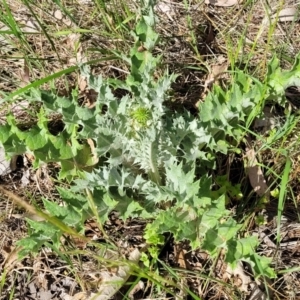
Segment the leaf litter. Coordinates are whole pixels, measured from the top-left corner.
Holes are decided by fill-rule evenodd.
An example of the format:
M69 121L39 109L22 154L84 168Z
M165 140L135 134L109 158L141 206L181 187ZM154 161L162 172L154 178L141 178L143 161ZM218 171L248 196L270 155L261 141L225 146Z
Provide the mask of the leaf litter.
M270 195L269 194L269 188L266 182L266 180L263 173L258 161L256 157L256 154L254 148L252 147L252 143L250 139L248 138L247 142L247 146L245 154L246 159L247 157L246 168L246 173L247 171L249 177L250 183L254 191L261 197L265 196L265 197L269 199Z
M241 3L243 1L239 0L205 0L206 5L207 4L223 7L230 7Z

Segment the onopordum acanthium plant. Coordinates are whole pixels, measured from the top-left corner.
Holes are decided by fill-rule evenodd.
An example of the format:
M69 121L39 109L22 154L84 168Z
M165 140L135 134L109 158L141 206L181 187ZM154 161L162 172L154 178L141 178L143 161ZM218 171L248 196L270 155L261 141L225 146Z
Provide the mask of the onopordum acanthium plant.
M159 66L160 58L153 56L152 51L158 42L158 34L154 31L155 19L153 8L150 4L141 16L133 34L135 42L129 56L115 52L118 57L125 60L130 66L130 72L125 81L94 76L86 65L81 66L81 73L86 77L89 88L99 93L93 109L78 104L78 91L74 90L70 97L62 97L57 95L56 91L45 91L32 89L30 94L24 95L29 101L42 103L42 107L37 114L38 122L26 131L19 130L13 115L8 115L7 124L0 126L0 139L8 153L31 151L36 159L36 166L41 162L59 162L61 166L60 178L69 180L72 184L71 189L57 188L64 203L63 207L44 198L44 205L48 212L70 227L82 232L84 227L84 220L96 214L100 221L104 222L112 210L118 211L123 219L138 217L153 220L146 228L145 237L153 256L157 255L157 249L163 241L163 234L167 232L172 233L176 241L188 240L193 248L201 248L216 257L221 251L225 254L227 262L234 266L238 260L246 260L252 265L257 275L261 274L272 277L274 274L268 266L270 260L259 256L254 252L259 242L255 236L242 236L241 228L225 205L226 194L212 192L212 179L208 173L215 165L215 157L217 153L227 153L236 147L244 132L240 124L248 125L261 100L282 93L271 74L267 75L266 83L261 83L238 71L234 74L232 86L226 91L216 85L200 107L198 117L193 116L188 112L181 113L168 110L165 104L169 97L169 92L176 76L166 71L159 79L153 74ZM23 255L37 250L43 245L52 241L52 247L56 248L60 247L60 237L64 233L53 224L29 221L32 231L31 235L19 243L23 248ZM65 128L56 135L51 134L48 127L49 116L54 113L60 113ZM299 78L299 70L295 67L291 72L290 78L284 73L277 72L277 76L284 74L283 79ZM113 91L118 88L127 92L121 99L115 96ZM85 193L88 189L93 200L93 208L86 200ZM275 58L271 63L273 69L276 64L278 70L278 63ZM256 260L259 260L263 268L257 268Z

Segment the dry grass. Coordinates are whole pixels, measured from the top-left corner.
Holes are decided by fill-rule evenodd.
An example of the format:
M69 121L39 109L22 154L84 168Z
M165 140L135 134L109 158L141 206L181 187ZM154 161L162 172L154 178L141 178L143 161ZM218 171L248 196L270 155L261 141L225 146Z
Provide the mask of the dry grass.
M67 72L50 80L50 75L67 69L79 63L92 62L93 73L122 80L129 69L122 61L111 60L111 51L128 52L134 41L129 31L134 28L138 5L133 1L121 1L113 0L109 2L81 0L55 2L43 0L36 3L25 0L2 0L0 4L0 92L11 92L42 79L41 88L47 89L55 87L62 95L69 95L71 89L81 85L80 77L77 71ZM157 77L167 68L179 75L173 87L174 95L172 110L184 107L193 113L197 112L196 104L204 98L207 78L214 66L225 59L228 63L229 70L242 69L262 80L269 60L276 52L284 69L290 67L296 54L300 52L300 22L269 22L269 17L283 7L283 1L247 1L243 4L232 7L218 7L195 1L172 1L160 2L170 9L166 14L162 5L157 8L158 20L157 29L161 36L161 42L155 51L162 56L161 70L157 70ZM260 282L260 288L269 290L272 299L298 299L300 287L299 270L282 275L279 271L299 266L299 229L300 224L298 179L299 175L298 125L283 144L263 153L263 163L271 169L269 181L274 182L280 180L274 174L281 174L284 163L276 151L295 143L289 150L293 161L289 197L285 212L293 211L294 215L280 228L283 239L279 245L274 244L277 225L270 223L260 227L258 234L262 242L260 251L270 257L274 257L274 264L279 276L272 282ZM68 282L63 292L71 295L93 289L97 284L95 261L91 259L95 249L89 249L83 254L65 256L60 260L43 252L38 257L11 264L18 264L17 271L9 270L8 274L2 276L0 299L8 299L8 292L14 291L12 299L21 299L20 290L28 292L33 285L46 293L53 282ZM182 290L173 286L181 283L203 299L254 299L242 292L239 280L233 276L226 277L226 269L223 265L222 253L217 261L212 261L201 252L191 252L188 246L179 247L170 242L162 252L162 259L167 266L152 266L160 271L161 279L168 277L171 292L180 294ZM3 234L2 238L0 263L4 266L9 253L13 253L14 244L26 231L24 222L13 217L18 211L1 198L2 209L0 227ZM125 224L112 215L110 224L106 224L106 230L110 231L117 244L126 236L141 236L144 226L141 222ZM142 299L146 297L168 297L175 299L174 295L162 290L154 271L146 280L149 285L135 294L131 299ZM277 199L273 199L268 206L262 206L276 215ZM143 243L132 240L122 245L124 249L138 247ZM244 218L250 220L245 226L251 231L255 229L254 214ZM226 159L221 159L220 166L226 161L224 169L216 171L224 174L232 167ZM41 191L49 195L47 184L37 190L28 189L31 195ZM299 1L285 1L284 7L298 5ZM66 249L74 251L82 246L76 243ZM200 299L195 296L185 294L182 299ZM90 229L101 240L100 234L92 225ZM13 192L22 188L15 180ZM128 229L139 225L139 230L128 233ZM46 294L41 293L38 299L48 299ZM56 299L68 299L57 293ZM261 214L272 216L262 209ZM227 85L228 78L220 83ZM113 299L123 299L121 294ZM33 277L26 281L28 273ZM39 275L45 279L39 281ZM170 270L177 267L178 271ZM250 188L245 184L244 189ZM251 287L252 292L257 288Z

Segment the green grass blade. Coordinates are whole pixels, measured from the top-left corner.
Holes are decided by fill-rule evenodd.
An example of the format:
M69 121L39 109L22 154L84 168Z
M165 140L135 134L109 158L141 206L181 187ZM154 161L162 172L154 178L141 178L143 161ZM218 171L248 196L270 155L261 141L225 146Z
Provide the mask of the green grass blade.
M291 170L291 160L288 156L287 159L283 173L282 180L281 179L279 198L278 202L277 219L277 246L280 242L280 227L282 215L283 212L286 195L286 191L289 179L289 174Z
M68 74L79 69L79 65L76 65L60 71L50 75L44 78L37 80L30 84L15 91L11 93L3 99L0 103L2 102L2 103L10 100L18 96L27 92L32 88L37 88L46 83L54 79L57 79L64 75ZM90 61L84 64L93 64L101 61L114 60L118 58L115 56L112 56L104 58Z
M51 38L47 31L47 29L46 31L43 24L42 24L37 16L31 7L28 1L27 0L23 0L24 2L24 3L35 19L39 26L42 30L44 34L48 40L50 44L52 49L56 54L59 60L60 60L60 56L54 44L54 43Z

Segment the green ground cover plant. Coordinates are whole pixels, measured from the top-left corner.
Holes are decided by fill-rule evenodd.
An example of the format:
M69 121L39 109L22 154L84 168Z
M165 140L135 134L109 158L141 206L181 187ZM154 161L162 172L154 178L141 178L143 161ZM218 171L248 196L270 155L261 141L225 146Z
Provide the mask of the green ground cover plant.
M28 128L23 128L18 119L11 113L7 113L6 124L0 125L0 141L8 155L31 153L35 156L35 168L44 163L60 163L59 180L67 182L70 187L57 187L63 205L44 198L43 203L48 215L43 223L28 219L30 235L17 243L21 248L20 257L38 252L45 244L59 253L62 237L65 233L81 236L84 232L84 224L87 219L95 218L108 241L103 225L112 211L118 212L121 219L138 218L149 221L144 234L147 246L142 258L146 266L157 260L167 234L171 234L176 242L188 241L193 249L203 249L213 258L224 255L227 263L233 268L241 261L249 263L255 276L273 278L277 275L270 266L272 259L258 254L256 250L260 244L258 238L247 234L245 226L228 207L228 195L234 195L239 202L243 197L238 185L234 186L222 176L212 177L219 154L241 153L239 147L244 140L254 119L262 113L262 108L268 100L284 105L284 95L287 87L300 85L300 56L296 56L294 65L289 71L282 71L276 56L270 61L263 82L238 69L230 70L231 79L226 88L215 85L198 107L199 111L196 116L185 110L178 111L170 109L172 98L172 85L178 77L167 70L158 77L156 72L161 66L161 57L155 54L155 48L159 43L159 36L155 29L156 19L151 1L146 2L132 35L135 43L128 54L112 50L111 55L127 64L130 71L124 80L94 76L88 64L79 64L80 75L86 78L89 89L98 93L93 107L82 105L79 100L79 90L74 88L70 96L61 96L55 89L44 90L39 87L46 81L44 79L5 97L6 104L15 100L15 96L25 99L35 107L33 119L38 120ZM55 135L49 127L49 121L53 115L58 115L65 126ZM124 96L117 96L116 90L121 90Z
M296 69L281 75L276 58L271 62L269 76L265 83L256 82L237 70L230 90L225 91L218 87L214 89L200 106L199 117L192 116L187 112L180 114L170 111L165 107L171 83L175 80L175 75L166 73L157 81L153 75L160 58L151 54L159 38L153 29L155 22L153 7L149 5L147 15L142 16L135 30L135 45L129 57L120 56L130 64L131 72L124 82L94 77L86 66L81 66L81 72L88 80L89 87L99 93L94 110L78 105L78 93L73 89L72 98L60 97L53 91L44 91L34 88L26 96L30 101L41 101L43 105L37 114L38 122L35 126L25 131L18 128L16 121L12 116L8 116L6 125L1 126L1 141L9 154L13 148L19 155L28 150L34 153L37 162L61 162L60 178L72 179L79 177L69 192L60 188L60 194L68 205L63 208L46 200L43 202L50 213L60 218L70 226L82 226L86 216L91 215L89 204L80 192L89 189L103 221L110 211L114 209L121 213L122 218L135 217L150 218L155 220L147 227L145 238L152 247L162 243L162 233L171 232L177 241L188 239L194 247L201 247L216 256L221 249L227 250L227 261L233 264L240 259L250 259L254 254L258 241L253 237L237 238L240 227L225 208L225 194L213 199L211 191L212 181L206 170L213 167L216 153L221 152L227 154L242 138L245 132L238 125L246 122L250 114L263 98L282 96L286 85L294 83ZM36 235L43 234L45 239L36 244L34 248L28 247L34 243L21 242L26 253L35 249L48 239L53 239L53 233L62 234L53 227L49 227L30 221ZM54 112L61 114L66 128L56 136L50 133L48 127L48 116ZM86 142L89 138L96 142L95 150L102 163L90 173L84 172L84 168L89 166L92 159L91 150ZM127 95L118 100L113 94L113 88L120 88L127 91ZM29 239L34 241L34 233ZM228 142L230 136L234 142ZM282 81L283 76L287 82Z

